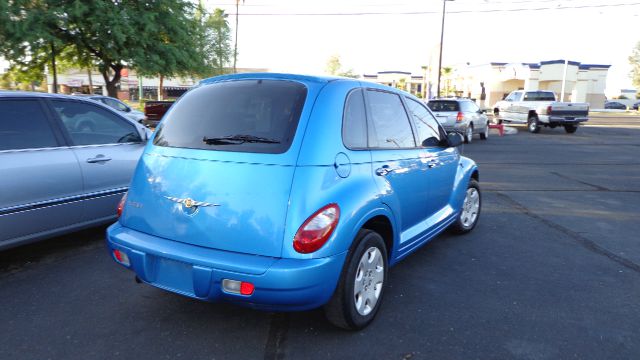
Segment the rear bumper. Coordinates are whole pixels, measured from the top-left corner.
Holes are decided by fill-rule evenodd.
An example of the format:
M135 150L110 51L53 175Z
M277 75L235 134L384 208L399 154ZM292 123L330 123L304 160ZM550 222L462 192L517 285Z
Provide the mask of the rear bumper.
M207 301L226 301L262 310L287 311L307 310L319 307L328 302L336 287L347 253L342 253L331 257L316 259L284 259L236 253L205 248L173 241L132 230L117 223L107 228L107 244L112 255L115 248L128 254L131 265L127 269L134 271L140 280L153 286L194 298ZM254 293L249 296L228 293L223 291L221 285L223 279L251 282L255 287Z
M588 117L578 116L579 117L555 116L551 115L553 116L548 116L548 121L549 123L562 124L575 124L588 121Z

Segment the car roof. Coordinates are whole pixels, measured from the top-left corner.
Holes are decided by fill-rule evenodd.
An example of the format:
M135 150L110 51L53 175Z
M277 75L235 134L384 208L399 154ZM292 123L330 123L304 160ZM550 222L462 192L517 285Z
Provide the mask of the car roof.
M201 80L199 84L209 84L222 81L246 79L270 79L293 80L304 82L326 83L338 80L347 80L360 81L355 79L331 76L321 76L305 75L285 73L240 73L238 74L230 74L213 77Z
M56 94L40 92L19 91L5 90L0 90L0 98L5 97L10 97L39 98L68 99L81 100L86 101L89 97L72 95L60 94Z

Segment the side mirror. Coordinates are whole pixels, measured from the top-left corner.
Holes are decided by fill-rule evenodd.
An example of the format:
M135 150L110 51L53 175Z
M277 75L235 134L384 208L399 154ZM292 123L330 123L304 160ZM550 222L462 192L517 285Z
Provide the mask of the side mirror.
M457 147L461 145L464 141L464 140L461 134L457 132L452 132L447 134L447 138L449 146L450 147Z
M140 136L140 137L142 140L142 142L147 142L151 136L152 132L151 130L145 127L143 126L145 125L141 125L136 127Z

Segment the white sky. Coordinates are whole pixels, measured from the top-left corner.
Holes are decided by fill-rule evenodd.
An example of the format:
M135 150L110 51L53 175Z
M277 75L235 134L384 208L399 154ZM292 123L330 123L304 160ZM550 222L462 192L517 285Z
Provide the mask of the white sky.
M246 0L240 7L238 53L238 67L267 68L271 71L317 74L324 73L327 60L332 54L339 55L344 69L352 68L356 74L393 70L421 73L420 66L428 64L431 55L436 67L440 33L442 0ZM443 66L455 66L469 62L473 65L491 62L535 62L565 58L583 63L612 65L609 72L607 90L612 95L618 94L620 88L630 88L628 56L640 38L640 1L626 0L455 0L447 2L443 60ZM209 10L217 7L227 10L231 27L235 28L235 0L207 0L203 2ZM333 15L340 13L359 13L363 15Z

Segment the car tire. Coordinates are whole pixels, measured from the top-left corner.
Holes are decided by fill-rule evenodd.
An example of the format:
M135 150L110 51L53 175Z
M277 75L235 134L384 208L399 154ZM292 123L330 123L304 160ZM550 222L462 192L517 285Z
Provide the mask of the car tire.
M489 136L489 124L487 121L487 124L485 126L485 130L481 133L480 134L480 139L483 140L487 140L487 139Z
M464 143L467 144L468 144L472 143L473 137L473 129L474 131L473 125L471 122L467 127L465 131L464 139Z
M482 201L479 183L474 179L470 179L467 189L462 209L456 220L451 227L452 231L458 234L464 234L473 230L477 224L481 211Z
M381 305L383 298L388 266L387 251L383 238L376 232L362 228L358 233L355 240L355 248L350 253L345 264L337 287L331 299L324 307L325 314L329 322L338 327L349 330L359 330L370 324L375 317Z
M577 125L564 125L564 130L565 128L566 133L575 133L578 127Z
M531 116L528 120L528 128L529 132L534 133L539 133L541 128L537 117L535 116Z

